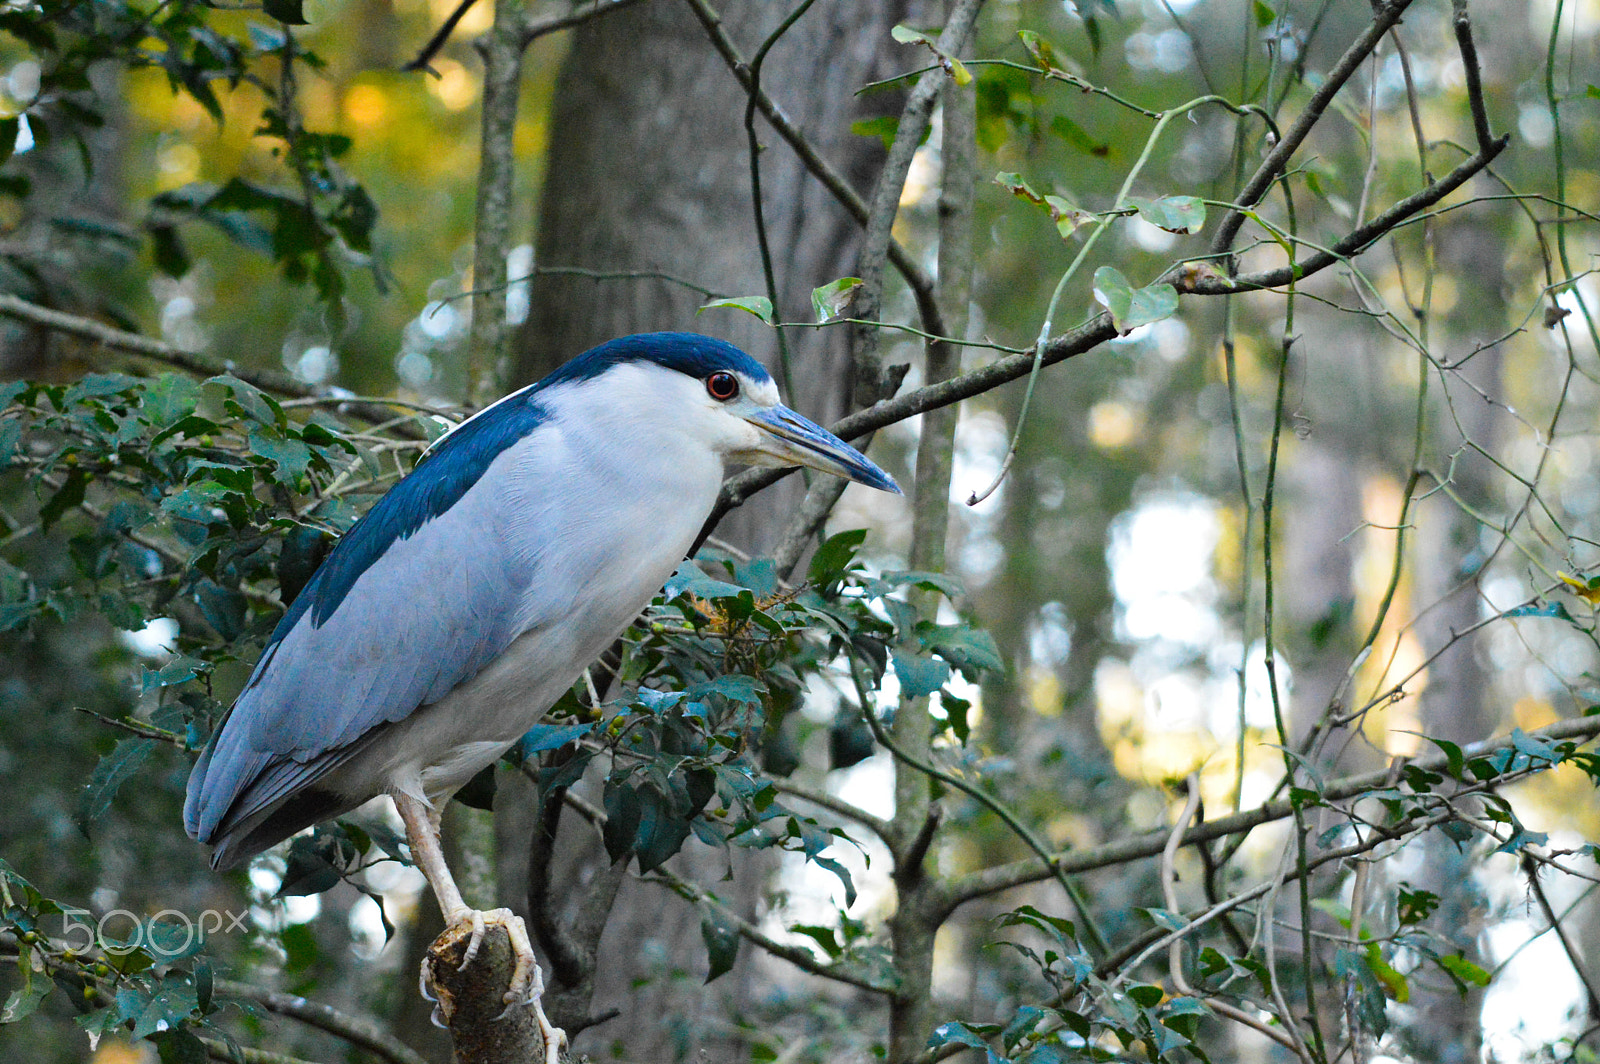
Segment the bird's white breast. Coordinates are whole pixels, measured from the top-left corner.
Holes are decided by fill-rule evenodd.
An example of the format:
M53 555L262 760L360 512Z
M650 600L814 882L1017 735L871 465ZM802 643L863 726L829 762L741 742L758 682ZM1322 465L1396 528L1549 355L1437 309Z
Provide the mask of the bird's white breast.
M483 621L509 624L509 644L500 656L442 698L386 729L366 755L328 781L334 788L352 794L395 790L437 801L494 761L532 726L649 601L683 559L713 505L724 473L721 456L698 440L681 438L672 419L635 413L669 408L659 401L631 401L630 390L659 387L659 381L618 368L607 374L604 388L567 388L549 421L498 456L483 477L443 516L430 539L450 543L450 550L503 550L511 579L522 581L514 617Z

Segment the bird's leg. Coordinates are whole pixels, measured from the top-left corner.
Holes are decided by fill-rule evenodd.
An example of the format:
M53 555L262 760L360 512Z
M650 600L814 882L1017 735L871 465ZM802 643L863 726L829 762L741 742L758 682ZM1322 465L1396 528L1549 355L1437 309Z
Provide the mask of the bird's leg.
M555 1064L566 1039L565 1033L552 1025L542 1010L543 979L522 917L506 908L482 911L467 906L444 858L440 838L441 810L411 795L397 793L392 797L404 824L415 864L422 871L439 903L447 928L470 923L470 939L460 967L464 969L475 958L489 922L503 927L507 933L515 962L510 985L504 996L508 1009L520 1004L532 1005L545 1045L548 1064ZM428 963L423 964L424 995L432 997L427 991Z

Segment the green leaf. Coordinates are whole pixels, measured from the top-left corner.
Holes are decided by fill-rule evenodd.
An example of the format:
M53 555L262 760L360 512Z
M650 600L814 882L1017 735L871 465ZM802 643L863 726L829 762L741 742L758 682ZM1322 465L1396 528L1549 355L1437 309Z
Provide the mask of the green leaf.
M691 831L689 823L677 815L667 797L651 786L641 786L637 793L641 814L636 839L633 847L641 875L652 871L680 850Z
M883 115L853 122L850 128L852 134L879 138L885 149L891 148L899 129L899 115Z
M33 1013L54 985L51 979L41 973L34 973L29 957L26 952L19 959L22 985L9 994L0 1009L0 1024L9 1024L23 1020Z
M697 316L707 310L722 308L734 308L743 310L757 317L768 325L775 325L774 308L769 298L762 296L736 297L713 300L702 305L696 312Z
M78 505L84 501L88 479L87 475L80 469L73 469L69 473L63 486L52 495L40 509L40 523L43 530L49 530L67 510Z
M842 316L845 310L853 300L856 292L864 283L859 277L843 277L813 290L811 298L815 320L820 324L824 324Z
M520 740L517 749L523 758L530 757L537 753L560 748L586 735L596 727L593 723L566 726L546 724L535 725Z
M1148 917L1157 926L1169 931L1179 931L1186 927L1187 923L1181 916L1163 908L1148 907L1138 910Z
M1600 86L1591 83L1587 85L1586 94L1589 98L1600 99Z
M989 1059L994 1059L995 1055L984 1040L967 1024L957 1021L941 1024L929 1038L928 1049L935 1049L953 1043L967 1046L984 1051Z
M789 927L790 931L809 937L818 944L828 958L837 959L843 952L843 948L839 943L834 929L828 926L799 924Z
M1272 24L1278 17L1277 12L1264 0L1255 0L1254 7L1254 17L1258 28L1263 28Z
M994 182L1017 196L1041 206L1045 204L1044 198L1029 185L1019 174L1011 172L1000 172L995 175Z
M1178 308L1177 292L1171 284L1157 284L1135 290L1115 267L1101 266L1094 274L1096 299L1109 310L1118 333L1125 336L1134 329L1172 316Z
M248 603L244 595L235 588L225 587L210 580L202 580L196 588L195 598L205 619L225 642L232 642L244 634L248 620Z
M1480 987L1487 987L1491 980L1490 973L1458 954L1437 957L1437 963L1460 983Z
M1127 994L1136 1004L1143 1008L1150 1008L1159 1004L1165 996L1164 990L1159 986L1147 984L1136 984L1128 987Z
M603 827L603 838L609 858L614 862L630 853L640 824L641 806L638 796L634 789L621 782L608 779L604 791L604 803L607 819Z
M1528 735L1519 728L1514 728L1511 737L1513 747L1533 760L1543 761L1552 764L1560 760L1560 755L1551 744Z
M231 394L231 398L225 401L225 405L233 409L236 416L284 430L288 424L287 418L278 402L254 386L229 374L208 378L205 383L223 385Z
M275 897L304 896L318 894L331 889L341 881L341 868L335 863L339 855L338 840L320 830L311 836L298 836L291 842L284 875Z
M828 538L813 556L808 568L808 581L814 585L826 585L842 578L854 564L855 554L864 542L867 533L865 529L855 529L840 532Z
M1065 67L1060 61L1051 43L1034 31L1025 29L1019 31L1019 37L1028 53L1043 70L1054 72L1065 72Z
M1450 776L1458 780L1464 780L1465 762L1463 753L1458 744L1424 735L1421 737L1440 748L1447 758L1447 771Z
M993 637L986 631L965 624L937 627L926 639L927 644L939 655L964 672L988 672L999 674L1004 672L1004 663Z
M184 1028L179 1028L158 1033L150 1037L157 1047L160 1064L205 1064L210 1058L205 1045L190 1031Z
M132 737L119 740L111 752L101 758L80 797L77 818L80 829L87 835L89 827L108 810L118 790L148 758L156 745L156 740L144 737Z
M708 681L691 685L686 693L689 701L700 701L710 694L716 694L730 701L759 707L762 703L763 685L755 677L736 673L718 675Z
M913 698L926 696L938 691L949 678L951 671L949 664L943 660L909 655L896 650L892 652L894 670L905 697Z
M1049 127L1052 133L1074 149L1097 158L1106 158L1110 153L1110 146L1107 142L1095 138L1074 121L1066 116L1058 115L1051 119Z
M15 116L0 118L0 166L9 159L14 151L20 130L20 119Z
M887 583L899 585L910 584L929 591L938 591L946 597L953 600L965 594L965 588L959 577L951 574L917 570L892 570L882 573L882 579Z
M729 971L736 961L740 943L740 936L736 927L728 920L721 910L713 906L707 906L702 914L701 923L702 938L707 948L709 968L705 983L709 983Z
M893 27L891 31L892 38L899 43L916 44L927 48L932 51L946 72L958 86L964 86L972 82L972 74L961 61L942 50L934 37L901 24Z
M1151 200L1137 199L1133 201L1141 218L1153 225L1176 234L1189 234L1197 232L1204 226L1207 211L1204 202L1194 196L1169 196Z
M141 688L142 694L158 687L175 686L189 681L210 671L211 666L206 662L180 654L175 656L158 670L145 670L142 677Z
M303 441L292 439L274 439L254 430L249 437L249 445L252 452L273 462L278 480L292 485L304 473L312 458L312 451Z

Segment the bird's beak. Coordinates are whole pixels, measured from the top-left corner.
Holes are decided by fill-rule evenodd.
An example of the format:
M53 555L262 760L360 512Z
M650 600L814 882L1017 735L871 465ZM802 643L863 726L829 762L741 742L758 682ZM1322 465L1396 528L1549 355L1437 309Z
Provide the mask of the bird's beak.
M882 490L897 494L904 494L892 477L855 448L820 426L785 406L759 408L745 415L746 420L761 431L755 454L740 456L764 465L802 465L842 477Z

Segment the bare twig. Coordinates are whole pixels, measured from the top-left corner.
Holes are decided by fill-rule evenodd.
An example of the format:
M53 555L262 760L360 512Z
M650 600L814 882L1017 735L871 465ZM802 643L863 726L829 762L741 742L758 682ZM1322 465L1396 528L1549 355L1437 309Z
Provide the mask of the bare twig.
M1051 855L1049 862L1023 860L996 866L956 878L948 887L952 907L1003 890L1052 877L1058 871L1075 874L1157 855L1167 845L1167 830L1146 833L1096 847ZM1186 844L1235 835L1261 825L1293 816L1293 802L1284 798L1249 810L1197 824L1184 834ZM1527 734L1548 741L1592 739L1600 733L1600 715L1564 720ZM1389 768L1327 782L1319 792L1324 801L1342 800L1383 785ZM1463 757L1476 758L1513 746L1510 735L1462 746ZM1413 759L1410 763L1428 772L1446 771L1450 761L1443 753Z
M267 391L302 397L315 395L314 389L274 370L240 368L230 360L219 360L197 353L184 351L162 341L117 329L91 319L34 304L9 293L0 293L0 315L40 325L57 332L78 337L110 349L164 363L196 374L211 376L230 374Z
M704 0L687 0L693 12L703 25L714 46L746 91L752 94L758 108L774 129L790 146L812 174L859 223L865 225L869 216L867 205L841 174L819 154L804 134L766 93L752 85L747 62L721 25L721 16ZM891 241L887 254L912 290L924 326L932 332L943 332L932 278L898 242Z
M644 877L645 881L660 883L691 902L710 906L747 941L811 974L837 981L874 993L887 994L892 992L893 985L880 983L860 974L838 966L822 963L808 949L779 942L729 908L714 895L695 884L661 867Z
M1254 207L1284 170L1288 162L1320 121L1323 113L1347 81L1409 7L1411 0L1388 0L1374 5L1373 19L1325 76L1296 121L1278 142L1236 196L1234 201L1244 208ZM1237 209L1224 218L1212 243L1212 253L1224 254L1230 251L1233 241L1247 216Z
M427 1064L426 1058L397 1039L374 1020L343 1012L330 1006L298 996L230 980L218 979L215 990L223 996L254 1001L271 1011L289 1017L333 1035L392 1064Z

